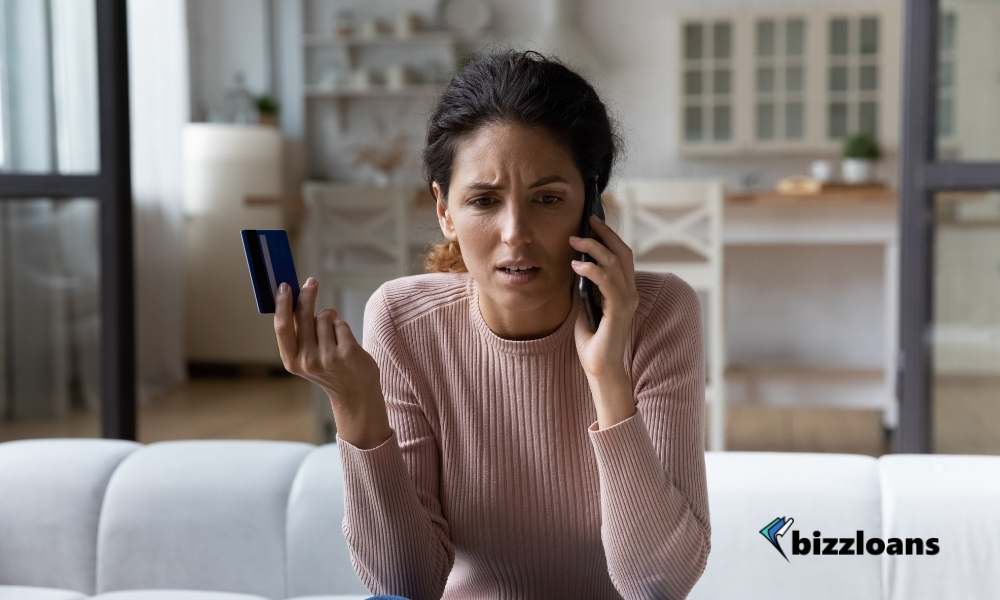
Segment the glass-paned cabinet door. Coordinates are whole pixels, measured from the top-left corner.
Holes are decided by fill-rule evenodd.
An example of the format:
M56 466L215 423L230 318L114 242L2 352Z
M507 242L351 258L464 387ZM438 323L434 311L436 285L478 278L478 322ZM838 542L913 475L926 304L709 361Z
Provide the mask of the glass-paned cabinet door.
M803 140L806 136L806 87L807 23L803 17L773 18L755 18L753 35L754 83L753 131L755 140L759 142L770 142L774 141L795 142Z
M948 10L942 10L939 19L938 61L937 82L937 138L939 143L946 143L954 141L955 135L955 80L957 56L955 50L956 12Z
M681 136L684 144L690 146L704 146L727 145L733 141L733 64L734 48L733 23L728 20L713 19L682 22L681 39Z
M879 94L881 86L880 60L881 32L879 15L857 15L853 16L832 16L827 22L826 137L831 140L838 140L854 133L865 132L877 136L879 131Z

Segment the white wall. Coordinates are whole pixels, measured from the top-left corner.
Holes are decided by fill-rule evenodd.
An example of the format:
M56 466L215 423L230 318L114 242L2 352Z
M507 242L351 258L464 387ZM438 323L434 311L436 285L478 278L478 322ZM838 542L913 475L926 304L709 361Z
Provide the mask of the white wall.
M222 112L226 90L231 86L237 72L242 71L245 75L247 86L255 95L272 92L272 83L269 33L271 4L269 0L186 0L190 43L191 91L192 118L196 121L209 120L214 112Z
M881 356L881 258L877 247L843 250L820 248L794 254L777 247L733 250L727 261L727 320L731 332L728 352L731 362L757 362L768 359L797 359L808 364L879 368ZM620 123L627 148L617 174L636 176L721 176L734 188L748 172L758 174L757 187L767 187L783 176L806 172L813 156L684 160L679 156L676 130L677 12L687 10L766 7L828 7L832 3L820 0L747 1L743 0L679 1L647 0L579 0L578 23L604 64L591 80ZM308 171L315 177L349 178L357 171L349 164L352 147L378 139L376 118L384 118L390 133L402 131L410 133L411 159L406 175L419 179L419 158L431 99L424 101L361 102L349 108L347 130L334 127L333 107L313 104L305 117L300 103L283 107L282 123L286 134L306 136L311 161ZM198 36L192 40L193 99L205 104L221 97L221 77L230 77L237 65L245 68L252 84L264 81L271 68L262 44L267 8L258 1L244 2L193 2L201 19ZM296 94L286 88L301 80L301 66L289 61L301 53L293 36L298 23L305 22L315 31L327 30L338 6L353 5L362 14L400 5L400 1L274 0L275 27L282 45L275 54L284 57L275 65L283 99ZM494 13L490 31L473 42L484 44L500 42L524 48L541 26L542 4L536 0L489 0ZM891 154L879 169L890 183L896 182L896 162ZM787 287L760 287L759 282L776 278L788 280ZM868 1L839 0L842 7L868 6ZM425 0L408 6L427 9L435 4Z

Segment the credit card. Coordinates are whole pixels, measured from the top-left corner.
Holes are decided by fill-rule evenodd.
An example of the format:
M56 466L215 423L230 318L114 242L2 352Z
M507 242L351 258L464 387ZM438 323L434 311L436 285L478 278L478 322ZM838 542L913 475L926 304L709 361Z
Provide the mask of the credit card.
M297 301L299 293L299 285L295 270L288 236L286 230L242 229L241 235L258 312L262 314L275 313L278 286L283 282L288 283L292 291L293 309L297 307Z

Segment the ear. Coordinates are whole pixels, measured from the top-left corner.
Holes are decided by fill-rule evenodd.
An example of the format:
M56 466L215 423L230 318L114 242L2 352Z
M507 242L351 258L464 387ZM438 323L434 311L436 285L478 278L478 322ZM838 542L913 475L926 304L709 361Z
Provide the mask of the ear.
M432 190L435 197L436 211L440 228L445 238L451 241L456 241L457 237L451 215L447 205L447 201L441 188L435 180L432 184Z

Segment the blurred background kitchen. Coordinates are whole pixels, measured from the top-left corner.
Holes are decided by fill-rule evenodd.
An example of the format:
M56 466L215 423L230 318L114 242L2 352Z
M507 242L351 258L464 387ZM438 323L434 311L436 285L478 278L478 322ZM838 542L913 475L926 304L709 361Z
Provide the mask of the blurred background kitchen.
M589 78L620 123L627 151L605 195L610 221L635 250L639 269L674 271L698 288L702 298L707 364L706 445L708 449L853 452L877 456L890 451L901 427L926 428L923 451L950 453L1000 452L1000 183L954 179L954 189L906 188L904 121L932 133L937 158L961 165L1000 160L1000 0L944 0L932 15L938 42L907 38L907 2L900 0L624 1L572 0L136 0L127 3L131 150L131 220L102 226L98 188L84 186L90 175L122 170L125 161L102 165L101 136L121 115L100 112L102 88L110 86L98 42L102 24L95 2L79 0L0 0L0 191L0 235L0 438L132 435L144 442L188 438L261 438L326 442L335 432L325 397L303 381L283 373L269 316L257 314L238 234L240 228L286 228L292 237L300 279L319 278L322 304L342 310L359 339L364 303L381 281L422 270L423 253L440 235L419 165L427 115L443 85L472 53L493 47L533 49L557 56ZM131 293L129 279L101 273L102 238L133 239L135 331L106 326L101 295ZM125 364L136 394L109 393L100 365ZM901 206L927 203L917 246L906 244ZM929 360L924 364L901 353L901 339L923 340ZM929 93L937 107L928 124L906 103ZM904 78L905 66L936 62L936 76ZM101 341L110 329L116 340L134 339L134 353ZM900 400L908 368L921 383ZM911 317L920 306L933 307L928 323ZM907 48L933 48L933 58L909 56Z

